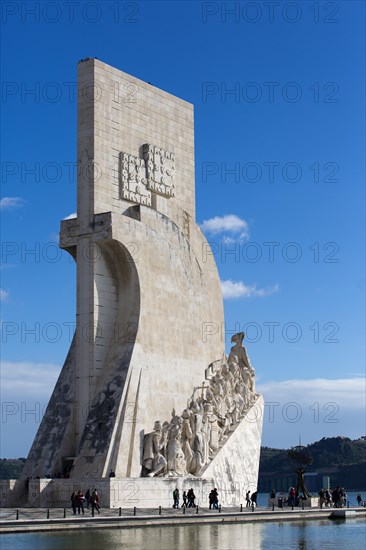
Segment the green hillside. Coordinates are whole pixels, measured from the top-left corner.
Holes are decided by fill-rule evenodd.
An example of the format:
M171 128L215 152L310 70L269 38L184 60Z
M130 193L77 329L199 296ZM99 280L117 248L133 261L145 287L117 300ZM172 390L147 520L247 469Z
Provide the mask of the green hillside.
M24 458L17 459L0 459L0 479L18 479L26 459Z
M309 472L317 472L322 475L330 477L331 486L340 485L345 486L348 490L366 488L366 437L355 440L345 437L339 436L331 438L324 438L305 447L310 453L313 459L313 463L305 469ZM261 451L259 479L263 482L269 479L274 479L292 475L294 471L294 464L288 457L288 450L263 447Z

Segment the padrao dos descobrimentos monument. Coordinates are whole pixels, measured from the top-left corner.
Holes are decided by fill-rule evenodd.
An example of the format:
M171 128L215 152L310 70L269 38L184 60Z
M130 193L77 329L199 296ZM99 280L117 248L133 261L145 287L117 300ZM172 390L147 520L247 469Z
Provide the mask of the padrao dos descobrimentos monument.
M14 501L25 493L28 504L36 506L68 503L72 489L97 486L104 506L119 507L172 506L172 490L193 488L199 504L207 505L209 492L216 486L222 505L233 505L243 501L246 490L256 491L263 413L263 398L255 391L255 375L244 346L242 332L233 336L230 354L226 357L220 331L224 321L221 287L216 265L208 243L195 220L194 131L192 105L95 59L88 59L78 64L78 176L77 217L61 221L60 246L71 254L77 263L77 328L71 347L24 467L22 480L8 487L6 498Z

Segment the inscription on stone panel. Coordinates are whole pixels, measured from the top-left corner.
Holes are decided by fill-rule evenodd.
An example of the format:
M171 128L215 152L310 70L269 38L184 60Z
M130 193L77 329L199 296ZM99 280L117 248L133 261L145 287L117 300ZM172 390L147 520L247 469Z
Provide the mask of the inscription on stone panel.
M174 153L169 152L156 146L149 144L145 144L143 148L143 154L146 164L146 168L147 188L156 193L169 198L175 196L174 182L175 170L175 157Z
M121 198L140 204L147 206L151 206L151 192L147 187L146 171L145 160L129 154L121 152L120 157L121 183Z

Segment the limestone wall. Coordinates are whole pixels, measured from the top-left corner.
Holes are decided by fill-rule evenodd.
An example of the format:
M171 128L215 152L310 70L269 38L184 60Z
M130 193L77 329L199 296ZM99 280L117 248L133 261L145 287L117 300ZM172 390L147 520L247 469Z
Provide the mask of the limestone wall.
M23 503L27 500L28 493L25 480L0 480L0 507L11 507L16 506Z
M209 464L202 476L204 479L208 478L213 479L217 486L223 502L227 505L234 505L245 500L245 494L249 489L252 493L257 490L262 428L263 424L264 404L263 397L259 396L255 403L248 411L238 426L228 439L225 444Z

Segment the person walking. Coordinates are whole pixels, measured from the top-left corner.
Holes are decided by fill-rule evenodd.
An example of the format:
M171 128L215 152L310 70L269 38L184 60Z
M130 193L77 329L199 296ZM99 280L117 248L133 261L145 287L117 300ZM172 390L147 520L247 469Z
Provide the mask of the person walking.
M92 493L90 501L92 506L92 514L96 508L99 515L100 511L100 501L99 496L97 492L97 489L94 489L93 493Z
M213 507L214 509L218 509L218 493L216 488L214 488L212 492L212 499Z
M195 508L196 507L195 503L195 499L196 497L194 493L193 488L189 489L189 490L187 494L188 503L187 507L191 507Z
M250 495L251 491L249 489L246 494L246 507L250 507L251 505L251 500Z
M252 507L256 507L257 505L257 491L255 492L253 492L251 498L251 503Z

